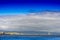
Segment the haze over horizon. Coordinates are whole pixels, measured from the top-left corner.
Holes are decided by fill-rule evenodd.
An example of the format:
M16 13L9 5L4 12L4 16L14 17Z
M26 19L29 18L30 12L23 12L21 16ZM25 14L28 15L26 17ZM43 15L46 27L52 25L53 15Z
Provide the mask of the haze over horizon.
M29 15L27 14L23 15L25 14L19 15L12 16L14 15L10 16L12 15L8 16L0 16L0 30L9 31L40 31L53 32L60 32L59 29L60 31L60 12L56 13L57 12L43 12L39 13L35 14L37 13L30 13ZM41 13L42 13L42 14L41 15Z

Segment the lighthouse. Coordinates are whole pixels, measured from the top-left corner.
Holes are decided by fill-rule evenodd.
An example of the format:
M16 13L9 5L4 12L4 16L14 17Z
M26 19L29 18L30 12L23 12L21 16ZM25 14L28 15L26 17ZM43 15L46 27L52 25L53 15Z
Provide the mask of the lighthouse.
M49 35L51 35L49 31L48 34Z

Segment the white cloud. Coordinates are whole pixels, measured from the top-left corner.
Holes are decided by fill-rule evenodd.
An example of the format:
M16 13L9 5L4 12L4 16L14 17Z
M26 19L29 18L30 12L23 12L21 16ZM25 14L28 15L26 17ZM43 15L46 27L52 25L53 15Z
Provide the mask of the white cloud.
M43 13L38 14L40 13L36 14L38 13L32 13L34 14L30 13L32 14L20 15L16 15L4 16L0 16L0 30L9 31L45 31L56 32L60 32L60 13L54 12L41 12Z

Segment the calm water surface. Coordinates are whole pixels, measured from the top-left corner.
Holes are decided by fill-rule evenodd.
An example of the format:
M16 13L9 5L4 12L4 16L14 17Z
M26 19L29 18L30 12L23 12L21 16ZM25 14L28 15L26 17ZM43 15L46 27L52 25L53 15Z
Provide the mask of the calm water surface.
M0 40L60 40L60 37L53 37L49 36L51 37L45 36L9 36L3 35L5 36L0 36Z

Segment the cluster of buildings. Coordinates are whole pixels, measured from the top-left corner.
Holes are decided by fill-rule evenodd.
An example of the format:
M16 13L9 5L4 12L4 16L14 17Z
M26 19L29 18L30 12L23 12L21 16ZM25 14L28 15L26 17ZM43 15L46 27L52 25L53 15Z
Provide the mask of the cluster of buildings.
M0 35L60 35L60 33L54 33L46 32L48 33L42 32L44 33L40 32L39 33L29 32L0 32Z
M45 33L31 33L33 32L30 33L26 32L28 33L24 32L0 32L0 35L48 35ZM47 34L50 35L50 33Z
M13 32L0 32L0 35L21 35L23 33Z

